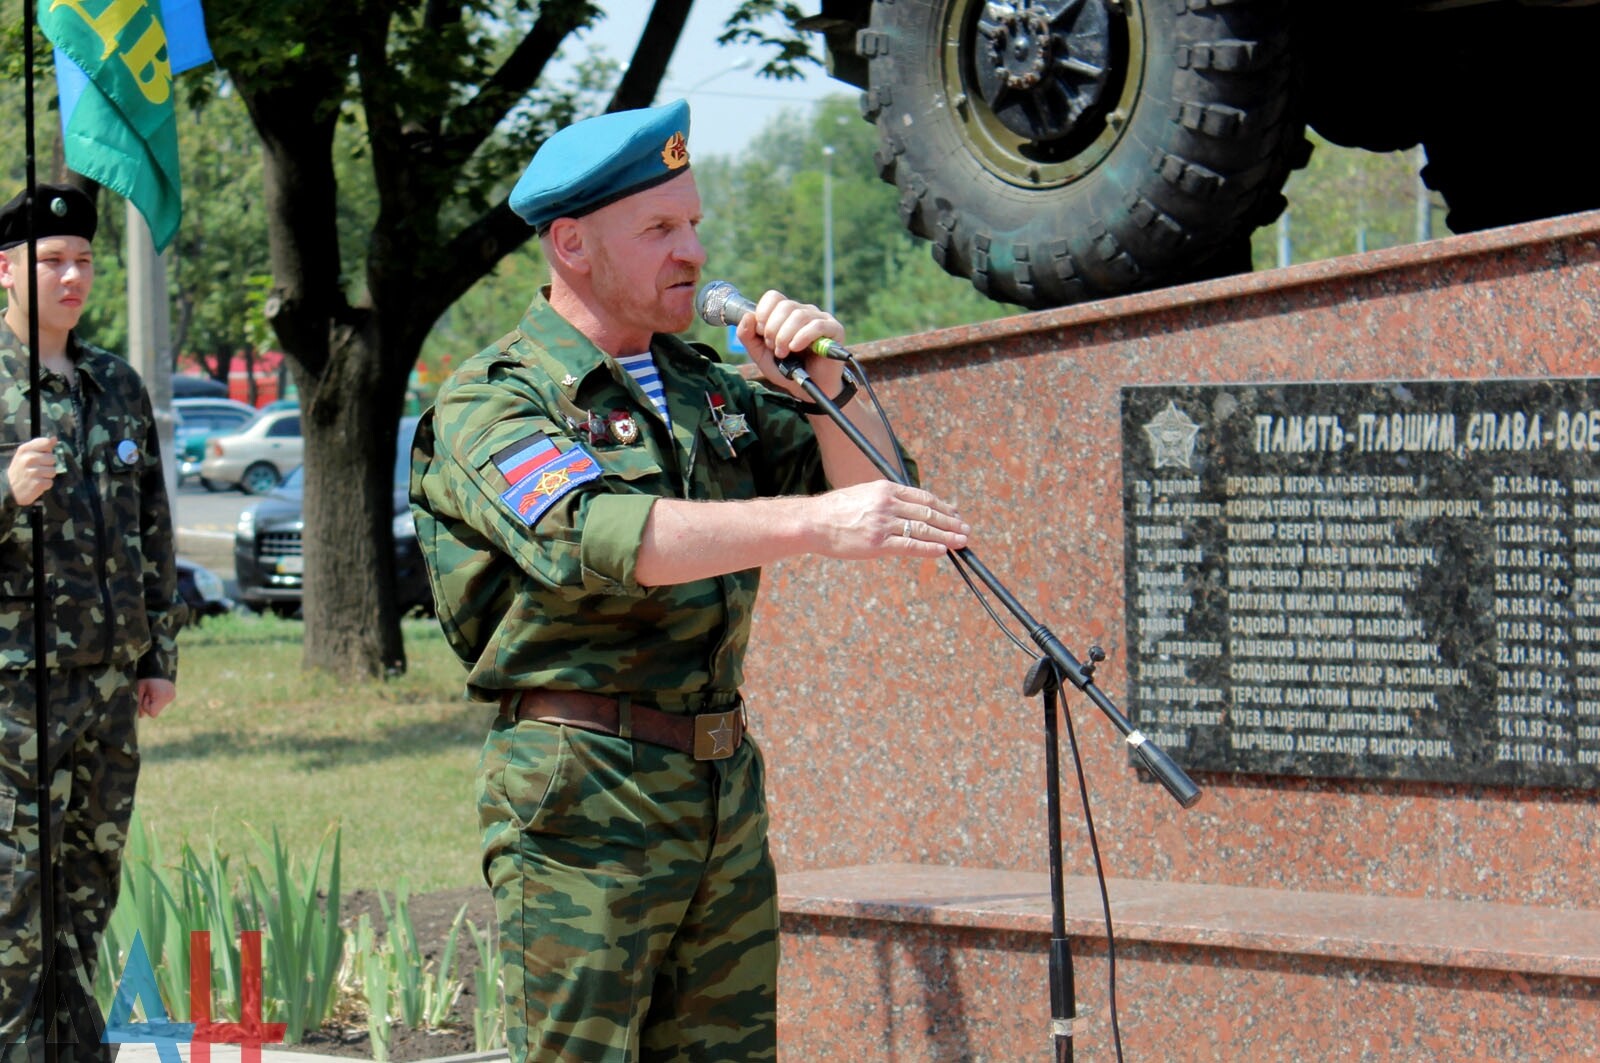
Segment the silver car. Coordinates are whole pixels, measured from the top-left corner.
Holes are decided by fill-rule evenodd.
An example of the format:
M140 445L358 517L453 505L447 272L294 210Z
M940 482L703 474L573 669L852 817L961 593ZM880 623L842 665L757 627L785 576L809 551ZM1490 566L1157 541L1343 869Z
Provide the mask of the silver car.
M206 454L199 471L202 480L209 484L232 485L247 493L262 494L272 490L287 472L301 463L303 451L299 410L288 409L264 412L235 434L212 437L206 446Z
M259 415L260 411L247 404L224 398L174 398L172 405L174 416L174 447L177 457L180 484L199 475L209 439L214 436L238 431ZM208 485L220 489L221 485Z

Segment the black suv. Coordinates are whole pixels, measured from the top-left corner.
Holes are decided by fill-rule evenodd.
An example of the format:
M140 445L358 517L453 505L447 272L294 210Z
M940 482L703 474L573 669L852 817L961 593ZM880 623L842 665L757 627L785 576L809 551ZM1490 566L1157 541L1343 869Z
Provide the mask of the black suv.
M303 588L303 468L297 467L269 494L241 514L235 537L235 571L240 601L257 610L267 608L291 616L301 607ZM406 417L400 424L393 483L394 513L395 571L399 606L403 612L433 611L433 599L407 499L411 443L418 418Z

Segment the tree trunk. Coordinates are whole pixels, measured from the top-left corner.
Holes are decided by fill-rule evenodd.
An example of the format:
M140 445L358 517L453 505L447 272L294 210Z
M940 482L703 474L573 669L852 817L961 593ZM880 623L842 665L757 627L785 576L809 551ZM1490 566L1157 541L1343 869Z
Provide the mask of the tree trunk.
M253 344L246 344L241 353L245 375L247 402L253 406L258 405L259 396L257 382L255 378L255 348Z
M381 370L382 355L372 329L349 335L321 380L313 384L297 373L297 384L313 398L302 406L313 413L303 418L305 449L304 469L305 569L303 664L348 678L378 677L403 673L406 663L395 593L392 523L394 516L393 484L399 407L406 377L399 375L399 390Z
M392 525L395 440L409 363L398 373L385 372L385 361L407 356L402 350L387 352L376 306L351 306L341 285L335 213L338 193L330 154L335 113L315 108L315 98L298 95L304 85L287 85L245 96L262 139L264 184L275 288L264 309L283 345L301 395L304 481L304 666L353 680L403 672L405 660L394 590Z

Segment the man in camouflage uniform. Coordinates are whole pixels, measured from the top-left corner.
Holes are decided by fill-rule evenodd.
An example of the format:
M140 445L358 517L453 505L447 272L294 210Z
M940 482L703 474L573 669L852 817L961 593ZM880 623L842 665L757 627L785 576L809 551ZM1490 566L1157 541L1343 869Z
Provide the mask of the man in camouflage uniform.
M93 284L93 201L73 187L45 185L31 202L22 193L0 210L0 283L9 298L0 327L0 529L0 1062L43 1059L41 904L56 904L56 964L89 989L100 939L114 906L138 766L136 717L157 715L175 697L176 635L185 609L177 595L173 538L151 404L136 373L124 361L80 341L73 332ZM42 507L48 601L46 656L51 732L48 737L54 882L43 881L39 858L32 515L33 506ZM30 306L38 322L42 434L32 432L29 395L28 317ZM103 1046L74 1050L73 994L61 993L57 1027L62 1060L99 1059ZM37 242L37 269L30 279L26 238L30 208Z
M556 134L540 149L511 196L511 207L538 230L553 277L513 333L459 367L419 425L413 457L411 500L445 635L467 668L471 696L501 705L478 767L485 875L496 897L506 981L508 1042L517 1061L758 1060L775 1058L777 915L759 749L747 735L739 685L761 565L792 555L934 557L965 544L966 527L948 504L921 490L884 482L838 428L775 370L774 359L844 335L831 316L768 291L737 332L769 386L753 386L709 351L671 336L691 325L703 251L695 233L702 209L688 165L686 104L587 119ZM842 388L839 365L805 353L807 368L830 396ZM857 408L849 412L881 449L887 436Z

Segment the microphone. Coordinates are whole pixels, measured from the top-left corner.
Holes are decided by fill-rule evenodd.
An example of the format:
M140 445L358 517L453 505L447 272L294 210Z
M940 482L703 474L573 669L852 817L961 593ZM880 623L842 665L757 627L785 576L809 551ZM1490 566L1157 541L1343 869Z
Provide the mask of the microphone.
M695 303L697 313L707 323L715 327L734 325L747 313L753 313L757 305L743 296L731 283L724 281L712 281L704 285L697 295Z
M756 304L744 296L728 281L710 281L697 294L695 304L697 312L703 321L715 327L736 326L745 314L755 312ZM851 352L831 339L819 338L811 346L812 353L835 360L848 361L853 357Z

